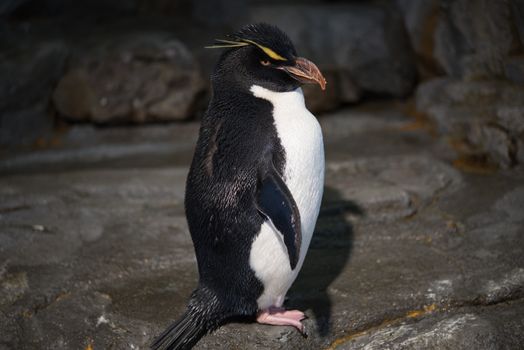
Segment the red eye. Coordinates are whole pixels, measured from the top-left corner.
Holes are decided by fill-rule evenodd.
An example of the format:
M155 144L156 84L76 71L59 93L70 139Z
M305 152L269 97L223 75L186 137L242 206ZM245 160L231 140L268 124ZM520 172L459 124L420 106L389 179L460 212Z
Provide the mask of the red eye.
M270 64L271 63L267 60L261 60L260 63L264 66L269 66Z

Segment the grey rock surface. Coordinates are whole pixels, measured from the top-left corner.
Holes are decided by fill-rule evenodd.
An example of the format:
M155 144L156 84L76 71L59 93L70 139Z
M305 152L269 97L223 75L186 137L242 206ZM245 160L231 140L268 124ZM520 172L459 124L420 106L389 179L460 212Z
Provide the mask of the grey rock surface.
M424 46L428 29L428 25L431 21L431 17L434 16L440 4L439 0L396 0L396 2L403 15L406 28L409 34L412 46L418 54L424 54Z
M68 71L58 84L53 94L53 103L63 117L76 121L89 121L97 123L134 122L182 120L190 117L194 111L197 97L205 87L197 64L188 50L181 42L173 38L167 33L150 33L109 39L85 52L76 64L71 64Z
M512 334L506 334L506 325L513 329L523 329L524 324L518 315L522 314L524 306L522 302L515 302L503 307L498 306L492 307L487 313L471 308L463 308L453 314L446 314L422 320L417 323L407 322L387 326L374 333L363 335L349 345L340 346L335 349L355 349L364 348L372 350L388 348L411 349L487 349L502 348L519 349L522 340Z
M524 341L523 307L524 287L524 169L519 167L487 175L463 174L450 165L438 142L423 130L406 128L412 121L389 104L341 111L321 119L327 150L327 182L319 221L303 270L288 295L287 307L305 310L310 338L304 339L294 329L242 323L229 324L201 340L195 349L421 349L465 349L518 348ZM198 127L197 123L177 132L186 138L171 137L177 129L139 128L131 133L125 128L99 130L82 128L70 130L63 147L48 151L46 160L29 154L2 157L0 164L25 157L8 175L4 172L0 179L0 345L4 349L115 349L145 349L152 338L183 311L188 297L197 282L196 262L183 210L184 183ZM105 160L93 162L83 156L92 152L92 139L108 152ZM153 162L159 145L147 148L153 139L170 146Z
M513 16L512 5L510 1L468 0L443 0L441 4L441 14L435 35L435 56L445 70L448 75L457 78L495 78L504 75L504 59L515 49L514 45L518 40L515 34L519 35L512 29L518 16Z
M471 147L471 153L478 153L487 154L498 166L509 167L521 162L517 155L523 151L519 148L524 138L524 87L505 81L462 81L445 78L440 78L421 84L418 88L416 94L416 102L418 110L425 113L436 125L439 132L449 137L466 141Z

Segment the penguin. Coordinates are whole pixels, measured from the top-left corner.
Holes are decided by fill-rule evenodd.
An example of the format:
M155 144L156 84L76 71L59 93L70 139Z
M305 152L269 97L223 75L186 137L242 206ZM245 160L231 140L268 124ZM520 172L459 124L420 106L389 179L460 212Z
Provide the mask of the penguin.
M327 82L314 63L297 55L294 45L284 32L272 25L260 23L245 26L235 33L209 47L223 49L211 76L212 94L208 108L202 120L197 143L186 184L185 210L197 260L199 276L198 286L191 295L185 313L153 341L151 348L155 350L190 349L203 337L234 318L247 317L264 324L294 327L306 336L306 330L301 321L305 318L304 312L296 310L286 310L283 306L285 296L301 269L313 234L323 193L325 164L322 131L316 119L306 108L301 85L307 83L318 84L323 91Z

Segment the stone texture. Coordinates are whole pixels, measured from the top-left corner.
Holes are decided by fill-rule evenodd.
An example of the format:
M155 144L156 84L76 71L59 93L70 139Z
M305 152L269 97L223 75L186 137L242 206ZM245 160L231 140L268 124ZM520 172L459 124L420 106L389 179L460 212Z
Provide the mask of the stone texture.
M520 164L523 164L524 162L524 140L521 139L523 138L519 138L516 143L516 153L515 157L516 161Z
M416 54L416 63L418 71L419 80L426 80L443 74L443 71L435 57L434 51L435 43L435 34L441 11L440 10L441 0L396 0L395 2L402 14L406 28L409 34L411 44Z
M412 91L416 77L416 70L414 56L400 15L383 7L371 5L350 4L352 5L333 5L329 6L307 5L280 6L274 5L253 8L250 21L254 22L261 21L275 24L286 32L295 43L299 54L314 61L321 69L325 68L348 74L355 86L365 92L395 96L405 96Z
M505 72L505 78L508 80L518 84L524 85L524 57L520 56L510 57L506 59L504 68Z
M338 350L366 348L371 350L389 348L414 349L470 349L519 348L521 339L512 335L507 336L504 328L506 324L515 329L521 329L524 324L514 317L524 311L524 306L521 302L499 307L494 307L487 313L480 313L471 307L446 315L439 315L416 322L407 321L397 325L390 325L376 332L356 337L353 342L334 348Z
M510 0L512 15L516 25L520 40L520 44L524 45L524 3L520 0Z
M197 139L198 125L194 124L175 124L173 125L147 125L140 128L130 127L117 127L98 129L92 126L78 125L71 128L57 139L57 146L37 150L12 152L0 158L0 173L14 173L42 168L49 170L64 169L81 169L99 166L117 166L132 160L136 164L143 167L154 166L159 166L169 161L172 165L187 164L191 158L193 149Z
M458 172L452 168L435 160L429 161L423 157L404 157L371 158L359 159L346 162L341 162L331 165L326 180L326 184L336 190L344 200L352 200L365 212L373 213L368 219L380 221L389 221L413 215L424 206L428 204L436 194L449 186L455 186L459 184L461 178Z
M512 158L515 152L513 148L512 140L506 131L496 126L482 125L476 124L471 127L466 136L467 139L473 144L478 146L482 151L490 154L495 161L505 167L512 165Z
M198 97L203 88L203 82L198 68L190 52L177 40L168 38L167 34L158 33L124 38L114 38L104 45L95 48L71 67L59 83L53 94L53 100L57 109L63 117L76 121L91 121L97 123L134 122L181 120L191 117Z
M293 329L244 323L229 324L201 340L195 349L368 349L401 348L465 349L518 348L523 342L524 252L523 169L518 167L483 176L459 173L444 161L436 140L422 129L406 129L411 120L390 104L342 110L321 120L325 135L328 164L325 195L318 224L303 270L290 292L287 306L306 310L309 336L306 340ZM53 158L36 153L10 175L1 174L0 191L0 346L9 349L51 348L56 349L121 349L146 348L152 337L183 311L187 298L197 283L197 269L183 209L184 183L199 124L193 123L182 129L145 126L134 129L77 127L64 136L64 149L55 148ZM94 141L109 154L107 162L92 162L86 156ZM156 141L171 145L162 155L155 146L134 157L126 156ZM76 153L61 154L73 144ZM142 163L157 156L156 163ZM171 137L174 132L186 138Z
M397 0L396 2L403 15L405 24L410 37L411 43L415 51L420 54L424 54L425 47L428 34L433 34L428 27L439 5L439 0Z
M0 53L0 93L1 97L0 102L0 144L8 145L33 142L36 138L47 135L51 132L53 124L52 118L48 113L50 95L53 87L63 73L65 61L68 56L68 50L62 42L51 42L27 49L13 48Z
M503 167L509 167L521 162L517 156L518 146L524 138L524 87L502 81L460 81L444 78L432 80L419 86L416 93L417 109L427 114L429 118L433 120L441 133L455 139L462 139L471 145L471 152L488 154L493 161Z
M515 22L512 13L510 1L468 0L444 0L441 5L441 14L436 31L435 42L435 56L448 75L457 78L490 78L502 76L504 72L504 59L514 48L514 43L519 39L515 37L512 28Z

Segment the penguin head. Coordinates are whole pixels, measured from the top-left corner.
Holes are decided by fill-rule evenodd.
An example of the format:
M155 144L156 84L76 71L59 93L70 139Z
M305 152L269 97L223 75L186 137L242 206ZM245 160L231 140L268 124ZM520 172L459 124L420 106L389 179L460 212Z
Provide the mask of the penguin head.
M247 25L232 35L228 40L216 40L216 44L206 48L227 48L220 57L214 71L212 78L214 89L227 88L232 88L248 90L254 85L258 85L273 91L281 92L294 90L306 83L318 83L324 91L327 82L315 64L304 58L298 57L293 44L287 35L275 26L263 23Z

